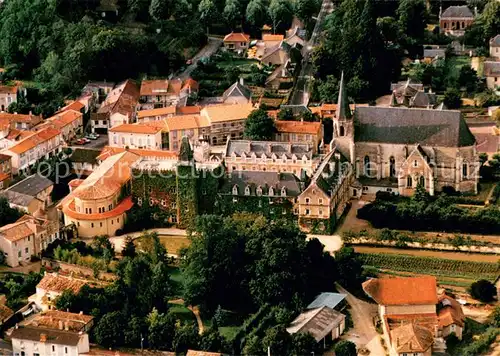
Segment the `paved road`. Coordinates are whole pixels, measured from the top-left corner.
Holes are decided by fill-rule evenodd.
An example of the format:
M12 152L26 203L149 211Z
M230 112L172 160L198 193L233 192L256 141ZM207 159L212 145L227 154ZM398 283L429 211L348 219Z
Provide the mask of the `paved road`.
M297 79L292 95L290 95L289 105L308 105L310 95L309 91L310 85L313 79L314 67L310 61L310 56L314 47L318 45L318 37L321 32L326 16L333 11L333 2L330 0L323 0L321 8L317 18L316 24L309 40L303 48L302 53L303 58L301 71Z
M307 239L318 238L321 243L325 245L325 251L333 253L341 248L343 243L341 237L338 235L307 235ZM115 249L118 253L122 251L124 240L126 236L136 237L140 236L144 232L133 232L135 233L126 234L122 236L118 236L110 237L110 241L114 244ZM156 232L160 235L187 236L186 230L179 229L173 228L161 228L157 229L148 230L151 232Z
M187 79L191 74L196 67L199 60L203 57L209 57L216 52L223 43L222 39L211 37L209 37L207 45L200 50L193 58L193 63L186 68L183 72L178 74L178 77L183 80Z
M370 355L386 355L386 352L381 343L380 338L380 334L378 334L373 323L373 318L377 313L377 306L359 299L337 284L336 285L338 292L346 294L347 303L351 306L350 311L354 326L342 336L342 339L348 340L354 342L358 349L364 347L370 350Z
M99 138L88 143L84 145L75 145L69 146L73 149L77 148L96 149L100 149L107 145L108 143L108 139L109 139L107 134L100 134Z

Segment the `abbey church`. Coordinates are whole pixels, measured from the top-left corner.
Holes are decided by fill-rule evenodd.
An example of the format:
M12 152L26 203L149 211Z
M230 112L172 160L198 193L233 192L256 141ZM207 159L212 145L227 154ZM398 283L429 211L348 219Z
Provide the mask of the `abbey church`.
M336 147L352 164L355 177L352 186L352 194L355 198L363 193L375 193L382 190L411 196L419 183L432 195L446 187L452 187L455 191L477 193L477 185L479 177L479 163L475 139L458 111L434 109L382 107L356 107L352 113L345 96L344 81L342 76L336 114L333 119L334 123L334 138Z

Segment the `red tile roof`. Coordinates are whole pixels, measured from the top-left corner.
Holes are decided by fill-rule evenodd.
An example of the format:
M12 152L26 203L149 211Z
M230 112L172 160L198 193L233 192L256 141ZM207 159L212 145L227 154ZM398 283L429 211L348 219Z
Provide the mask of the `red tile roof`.
M438 313L439 327L445 327L454 324L462 327L464 326L465 318L461 305L453 298L444 294L439 297Z
M24 139L17 144L10 148L8 150L16 154L20 154L25 152L34 147L59 135L60 134L60 130L53 128L48 127Z
M249 42L250 40L250 36L246 34L242 33L235 33L231 32L231 33L225 36L223 41L226 42Z
M177 110L177 115L188 115L199 114L201 110L201 107L199 106L185 106L183 107L178 107Z
M110 218L119 217L133 207L133 203L131 197L127 197L120 202L115 208L109 211L102 213L95 213L91 214L79 213L76 211L74 199L70 204L63 206L63 213L73 219L77 220L81 220L98 221Z
M174 151L158 150L136 149L128 149L128 151L133 153L141 157L156 157L166 159L178 159L178 153ZM109 157L123 152L127 149L119 147L113 147L107 146L102 149L100 154L96 159L103 160Z
M142 81L140 89L140 96L161 95L177 95L180 93L182 86L182 82L179 78L169 80L165 79L159 80L146 80Z
M322 124L319 122L311 122L291 121L275 120L275 125L278 133L299 133L312 134L316 135L320 133Z
M437 304L438 300L437 295L437 291L436 278L432 276L425 276L423 277L408 277L386 278L374 278L363 283L363 288L366 293L380 305L412 305Z
M82 113L78 111L70 109L67 109L52 117L47 119L46 121L52 124L55 128L60 129L61 129L83 117Z
M18 89L18 87L16 86L8 86L0 85L0 94L16 94Z
M79 101L75 101L71 103L60 109L57 113L59 113L70 110L81 111L85 106L84 104Z
M131 133L142 134L155 134L161 131L161 127L154 126L154 125L132 124L121 124L123 125L115 126L108 131L113 132Z

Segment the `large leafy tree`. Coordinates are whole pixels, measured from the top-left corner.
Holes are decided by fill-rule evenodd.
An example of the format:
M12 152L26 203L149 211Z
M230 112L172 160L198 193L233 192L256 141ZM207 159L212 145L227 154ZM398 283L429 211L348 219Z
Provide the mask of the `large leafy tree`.
M279 26L285 27L290 24L293 16L292 2L288 0L271 0L268 10L270 18L272 22L274 31L276 31Z
M251 24L257 27L262 27L266 22L268 18L267 7L263 0L251 0L248 4L246 10L246 20Z
M23 214L22 212L16 209L10 207L8 200L4 197L0 197L0 226L3 226L14 222L18 220Z
M199 17L200 21L206 25L207 26L213 22L214 21L215 21L218 15L218 11L217 7L213 1L211 0L201 0L198 6Z
M241 12L242 14L241 6L240 2L237 0L226 0L226 3L224 8L223 15L226 21L231 28L233 28L237 22L241 20Z
M253 140L268 140L272 139L273 135L276 131L273 119L269 116L265 110L259 109L251 112L246 121L245 120L245 124L244 137Z
M296 0L294 4L295 13L299 19L300 19L306 22L310 21L313 18L311 17L318 14L320 2L316 0Z
M153 19L157 21L164 20L168 19L172 13L172 8L173 10L174 5L171 1L165 0L151 0L151 2L149 8L149 14Z
M404 34L406 40L411 47L421 43L423 39L427 22L427 12L424 0L401 0L396 12L398 17L399 33Z

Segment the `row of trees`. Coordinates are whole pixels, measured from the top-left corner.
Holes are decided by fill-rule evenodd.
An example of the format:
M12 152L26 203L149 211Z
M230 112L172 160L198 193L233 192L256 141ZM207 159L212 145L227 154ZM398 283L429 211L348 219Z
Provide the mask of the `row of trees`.
M350 1L346 0L328 17L325 27L325 39L314 55L318 76L321 80L317 86L315 94L320 101L333 101L336 97L339 77L342 70L347 78L346 90L349 96L355 101L367 101L387 92L392 79L398 79L400 72L400 59L405 51L411 57L419 53L424 37L427 18L426 6L423 0L401 0L398 7L393 16L377 17L379 4L372 0L364 0Z

